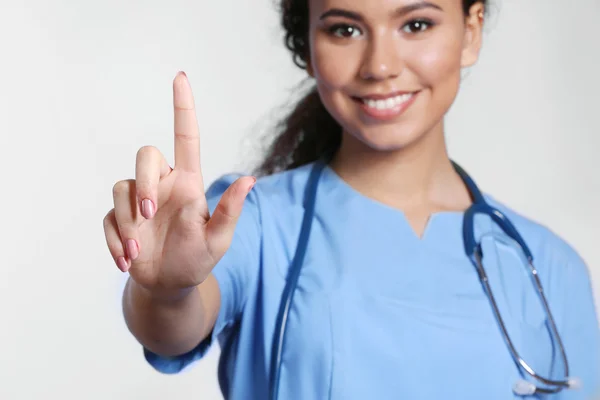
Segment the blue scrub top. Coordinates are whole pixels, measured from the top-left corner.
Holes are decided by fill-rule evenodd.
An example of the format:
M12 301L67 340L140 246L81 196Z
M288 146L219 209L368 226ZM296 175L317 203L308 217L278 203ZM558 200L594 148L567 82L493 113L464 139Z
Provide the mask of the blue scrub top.
M511 386L522 376L511 358L473 265L462 250L462 212L440 212L432 215L422 239L417 237L402 212L362 195L343 181L330 167L325 167L320 181L310 241L290 313L282 363L279 398L287 400L443 399L504 400L515 398ZM213 271L222 293L220 312L212 335L190 353L172 358L160 357L144 348L145 358L158 372L177 373L202 358L215 339L222 345L218 379L226 400L266 399L273 331L287 272L295 252L303 215L303 196L311 164L259 179L246 201L230 248ZM510 218L529 245L568 356L572 376L581 378L585 389L549 396L556 399L588 399L592 393L600 394L600 334L588 271L582 259L567 243L546 228L514 212L486 195L486 199ZM546 317L528 274L513 246L491 236L505 237L487 216L476 219L475 234L482 242L485 266L507 329L520 354L540 375L562 379L562 362L545 323ZM222 194L239 175L230 174L217 180L206 193L212 213Z

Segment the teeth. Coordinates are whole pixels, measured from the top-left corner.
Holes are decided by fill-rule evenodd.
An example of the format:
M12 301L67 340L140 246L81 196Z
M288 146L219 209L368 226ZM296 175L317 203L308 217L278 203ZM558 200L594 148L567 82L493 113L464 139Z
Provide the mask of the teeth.
M362 99L363 101L368 107L373 108L380 110L384 110L393 108L407 101L412 97L412 93L401 95L383 100Z

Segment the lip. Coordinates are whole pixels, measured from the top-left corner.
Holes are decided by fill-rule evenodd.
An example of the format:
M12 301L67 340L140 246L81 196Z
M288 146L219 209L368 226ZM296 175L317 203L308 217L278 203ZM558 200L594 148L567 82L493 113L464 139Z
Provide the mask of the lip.
M371 119L382 121L387 121L395 119L404 113L415 101L420 91L414 92L396 92L392 94L384 95L376 95L364 97L353 97L352 99L357 103L364 114ZM384 100L406 94L411 94L411 98L406 101L391 108L381 109L370 107L363 101L364 99L373 100Z
M385 100L389 98L393 98L399 96L407 94L415 94L419 91L397 91L387 94L374 94L362 96L355 96L356 99L382 100Z

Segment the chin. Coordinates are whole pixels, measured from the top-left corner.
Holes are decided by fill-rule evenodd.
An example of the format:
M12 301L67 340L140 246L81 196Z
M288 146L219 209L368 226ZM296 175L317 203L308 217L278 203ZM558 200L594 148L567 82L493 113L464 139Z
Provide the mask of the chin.
M403 123L400 122L393 124L352 127L344 130L343 140L349 142L348 144L354 146L364 146L372 150L386 152L390 152L399 151L407 148L420 141L426 134L427 130L418 124L409 122Z

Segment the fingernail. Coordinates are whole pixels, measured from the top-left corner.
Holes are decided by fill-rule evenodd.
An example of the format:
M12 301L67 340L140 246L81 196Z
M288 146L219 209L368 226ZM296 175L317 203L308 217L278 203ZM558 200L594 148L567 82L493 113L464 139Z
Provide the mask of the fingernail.
M126 272L128 268L128 264L124 257L118 257L117 261L117 265L119 269L123 272Z
M180 71L180 72L187 80L187 75L184 71Z
M144 199L142 202L142 214L145 218L149 219L153 217L154 215L155 210L154 205L152 201L148 199Z
M126 245L128 256L131 260L135 260L139 255L139 250L136 241L132 239L128 239L126 242Z

